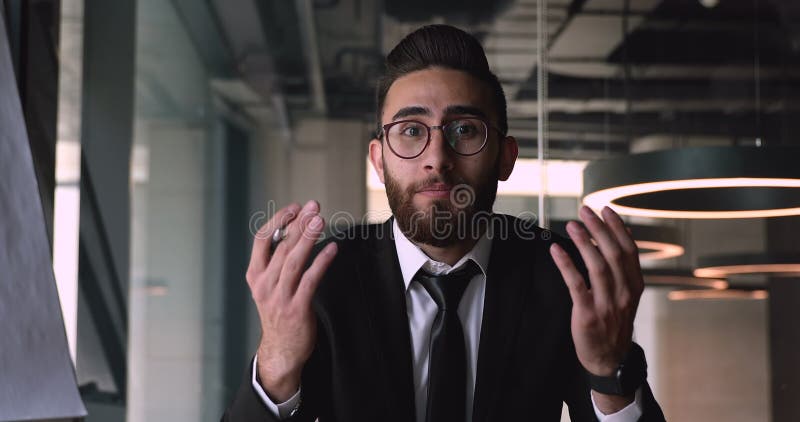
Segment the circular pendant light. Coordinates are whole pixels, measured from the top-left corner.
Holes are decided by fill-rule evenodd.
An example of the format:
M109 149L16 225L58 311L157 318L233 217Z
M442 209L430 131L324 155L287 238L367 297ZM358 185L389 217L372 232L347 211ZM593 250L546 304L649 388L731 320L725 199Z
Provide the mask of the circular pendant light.
M644 278L645 285L649 287L667 287L691 290L724 290L728 288L729 284L726 280L719 278L703 278L694 276L691 270L687 269L675 269L647 268L642 270Z
M765 274L775 277L800 277L800 255L786 254L732 254L728 255L722 255L702 257L698 258L698 264L693 274L698 277L704 277L723 278L735 275Z
M639 249L639 256L641 261L653 261L674 258L683 255L685 251L684 247L680 245L680 232L674 227L633 224L625 224L630 230L635 242Z
M766 299L770 296L767 291L762 289L749 290L745 289L728 289L724 290L676 290L668 293L668 298L673 301L694 300L705 299L707 300L712 299L721 300L719 299L760 300Z
M634 224L625 224L630 230L635 242L639 249L639 257L641 261L653 261L673 258L683 255L685 250L679 243L680 237L680 233L675 227ZM569 237L566 230L567 220L553 220L549 222L551 230L564 236Z
M585 168L583 174L584 183L583 203L597 211L607 206L624 215L659 218L683 218L706 219L770 217L800 215L800 166L796 163L800 154L800 147L787 146L765 147L707 147L675 149L630 155L591 162Z
M754 300L765 299L769 296L765 289L741 287L731 288L729 282L721 278L704 278L693 275L692 271L687 269L643 269L644 280L647 287L666 287L675 289L668 292L667 296L670 301L699 300L709 300L714 299L718 300L745 299Z

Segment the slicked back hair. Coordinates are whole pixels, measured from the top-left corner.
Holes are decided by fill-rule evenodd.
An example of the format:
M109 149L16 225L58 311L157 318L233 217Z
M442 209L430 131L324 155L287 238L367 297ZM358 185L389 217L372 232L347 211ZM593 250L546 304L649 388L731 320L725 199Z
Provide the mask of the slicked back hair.
M413 72L433 67L438 67L463 71L486 84L491 91L493 104L498 121L497 126L506 135L508 127L506 99L501 85L496 75L491 72L484 50L476 38L464 31L452 26L439 24L424 26L406 36L388 55L385 62L385 73L379 80L376 92L377 106L377 122L380 127L385 99L390 87L398 78Z

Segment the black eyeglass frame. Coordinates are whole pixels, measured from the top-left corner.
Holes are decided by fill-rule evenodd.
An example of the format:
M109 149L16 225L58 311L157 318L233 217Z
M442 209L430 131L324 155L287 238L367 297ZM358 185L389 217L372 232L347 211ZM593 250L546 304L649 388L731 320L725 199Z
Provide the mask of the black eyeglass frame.
M458 152L448 141L447 144L458 156L472 156L482 152L488 143L489 133L488 129L492 129L498 132L503 139L507 135L501 130L493 125L486 119L479 117L474 117L470 116L451 120L441 125L430 126L416 119L406 119L388 123L381 127L381 137L389 147L393 154L402 159L413 159L419 157L428 147L430 143L432 130L439 129L444 133L444 129L449 125L454 122L462 120L477 120L482 122L487 129L484 141L480 148L475 152L467 154ZM406 157L397 153L392 146L388 139L388 132L391 127L401 123L408 123L410 122L417 123L427 128L427 138L426 143L419 153L415 155Z

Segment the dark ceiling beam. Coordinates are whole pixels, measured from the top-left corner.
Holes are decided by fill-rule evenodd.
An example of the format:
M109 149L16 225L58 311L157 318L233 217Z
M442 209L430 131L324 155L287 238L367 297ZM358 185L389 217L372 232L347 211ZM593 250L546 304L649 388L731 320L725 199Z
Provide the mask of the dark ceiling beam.
M209 2L193 0L170 0L177 15L186 29L194 48L213 77L230 77L234 75L237 67L230 46L222 29L214 8Z
M572 16L580 12L587 1L588 0L574 0L569 4L568 9L568 16Z
M740 80L684 79L638 79L629 84L629 95L632 100L670 99L681 100L696 98L713 98L721 101L743 99L751 99L755 102L755 83L751 80L746 83ZM560 99L625 99L625 84L621 79L580 78L550 74L549 79L548 93L551 100ZM787 80L776 79L762 80L760 88L761 101L777 100L800 97L800 78ZM517 100L536 99L536 81L530 78L520 87Z
M708 112L710 113L682 113L666 117L660 113L645 113L633 115L627 130L634 138L651 134L673 134L677 136L729 136L732 140L739 139L752 138L759 136L769 141L774 140L784 144L797 142L785 136L787 121L800 121L800 119L788 119L780 114L761 115L762 130L760 132L756 127L756 117L753 113L731 114ZM607 113L585 113L581 114L559 113L550 113L548 119L548 130L556 132L570 132L592 134L606 134L616 136L626 133L626 121L623 115ZM512 135L515 128L526 130L536 127L537 121L533 119L509 119ZM586 137L583 142L592 142L590 137Z
M577 158L576 152L581 152L582 154L594 152L604 152L617 154L626 153L630 150L627 143L586 143L577 138L572 139L549 139L546 149L548 158L563 158L567 156L572 156L572 158ZM527 153L521 154L522 158L536 157L535 150L538 144L536 138L524 137L515 137L521 150L535 152L531 154Z

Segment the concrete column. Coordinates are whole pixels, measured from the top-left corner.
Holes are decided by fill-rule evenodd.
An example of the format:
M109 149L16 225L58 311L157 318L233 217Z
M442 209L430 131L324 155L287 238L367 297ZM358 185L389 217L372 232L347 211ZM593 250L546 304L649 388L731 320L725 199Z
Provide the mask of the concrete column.
M800 394L800 365L797 360L800 355L800 331L797 326L800 316L800 277L792 278L772 278L769 283L769 333L771 386L772 390L771 411L772 421L800 420L800 405L796 402ZM800 254L797 238L800 233L800 217L786 217L767 220L767 252Z

